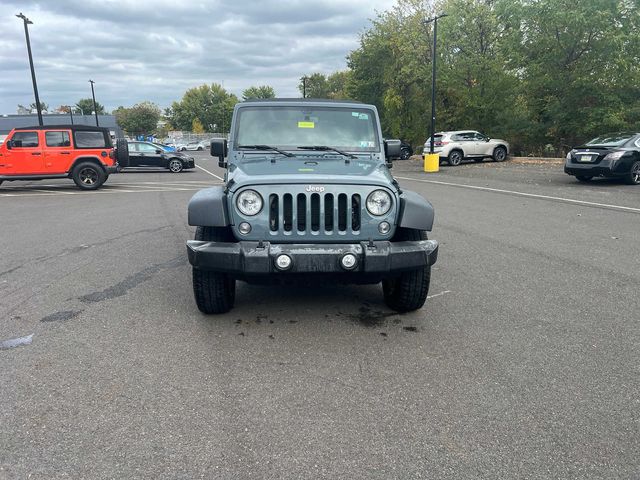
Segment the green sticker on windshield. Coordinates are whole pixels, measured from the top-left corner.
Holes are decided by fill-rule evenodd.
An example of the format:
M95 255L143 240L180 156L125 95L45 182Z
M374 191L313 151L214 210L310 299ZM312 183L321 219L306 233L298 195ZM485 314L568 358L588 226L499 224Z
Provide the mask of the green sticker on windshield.
M312 168L299 168L298 171L303 172L312 172L315 170Z
M298 124L298 128L311 128L311 129L315 128L315 123L311 121L299 121Z

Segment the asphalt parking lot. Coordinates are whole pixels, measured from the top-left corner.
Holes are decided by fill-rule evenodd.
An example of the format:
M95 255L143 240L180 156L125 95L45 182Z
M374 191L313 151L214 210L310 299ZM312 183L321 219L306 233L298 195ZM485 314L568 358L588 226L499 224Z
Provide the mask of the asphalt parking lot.
M0 478L347 478L351 479L466 478L637 478L640 473L640 380L639 290L640 188L605 179L585 185L562 173L562 165L506 162L442 167L440 174L422 174L419 161L396 162L393 171L403 187L417 191L433 202L437 218L431 237L440 241L440 257L432 272L430 298L421 311L400 315L386 309L378 286L266 287L239 285L235 309L223 316L203 316L195 307L184 243L195 231L187 223L186 203L199 188L219 182L222 172L213 158L196 152L197 170L177 174L139 171L113 175L99 192L81 192L69 181L4 183L0 188Z

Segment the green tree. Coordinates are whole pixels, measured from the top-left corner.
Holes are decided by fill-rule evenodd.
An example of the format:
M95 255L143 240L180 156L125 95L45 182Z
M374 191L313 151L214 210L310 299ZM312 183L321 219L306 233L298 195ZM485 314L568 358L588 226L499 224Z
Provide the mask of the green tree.
M330 74L327 78L327 87L328 97L334 99L348 99L349 95L347 91L347 87L349 80L351 71L347 70L339 71Z
M17 107L18 112L26 112L37 111L36 103L34 102L33 102L27 107L21 104L18 104ZM49 107L49 105L41 101L40 104L42 112L43 111L48 111Z
M256 99L269 99L277 97L275 91L272 86L263 85L265 86L252 86L246 89L242 92L242 96L243 100Z
M314 74L304 76L300 78L300 82L298 86L301 95L306 95L306 98L329 98L329 89L326 76L321 73L312 73Z
M82 111L84 115L90 115L94 110L93 99L91 98L80 99L75 105L75 107L78 111ZM102 115L106 113L104 106L97 102L96 103L96 107L98 115Z
M430 66L431 62L430 43L431 28L424 25L424 21L433 11L430 3L417 0L399 0L394 8L380 14L372 23L372 27L361 35L359 47L348 55L347 62L351 72L347 82L347 92L351 98L374 104L378 107L385 135L409 140L414 145L421 144L425 140L430 112Z
M48 111L49 109L49 105L46 103L42 101L40 101L40 106L42 111ZM37 107L35 102L34 102L32 103L31 103L29 108L32 110L37 110Z
M529 118L529 127L523 134L523 140L531 150L549 144L559 152L600 133L631 128L640 120L640 37L640 10L637 0L523 0L521 9L511 12L512 21L519 26L510 32L512 68L517 69L522 85L522 105L526 108Z
M159 107L151 102L146 101L137 104L130 108L118 107L114 112L118 125L129 134L145 134L156 132L158 122L161 117L161 111Z
M351 73L349 70L335 72L327 76L320 73L315 73L301 77L298 87L301 94L306 94L306 98L318 98L341 99L345 99L349 97L347 90L347 86Z
M198 119L206 131L214 131L225 132L229 128L233 109L238 100L236 96L226 91L221 85L214 83L210 85L203 85L187 90L180 101L172 103L169 121L175 128L186 131L192 129L193 119Z
M438 47L439 51L438 90L437 94L439 129L478 129L491 136L506 136L515 130L517 122L522 120L524 111L519 106L520 83L515 70L509 67L507 35L512 26L504 21L505 9L517 9L518 0L444 0L441 9L457 13L439 21ZM465 36L458 33L465 32Z
M203 126L199 119L195 118L192 122L192 126L191 131L194 133L204 133L205 131Z

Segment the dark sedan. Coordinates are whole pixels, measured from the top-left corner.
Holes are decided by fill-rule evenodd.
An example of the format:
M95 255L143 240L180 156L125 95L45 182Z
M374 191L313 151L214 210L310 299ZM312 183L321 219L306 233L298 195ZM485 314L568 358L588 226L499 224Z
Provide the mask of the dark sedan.
M195 167L194 158L182 152L169 152L150 142L128 142L129 154L129 164L125 167L151 167L168 169L175 174L185 169L190 169Z
M584 144L571 150L567 155L564 169L565 173L575 176L578 181L585 182L591 181L595 177L609 177L620 178L628 184L636 185L640 184L640 133L614 133L597 137Z

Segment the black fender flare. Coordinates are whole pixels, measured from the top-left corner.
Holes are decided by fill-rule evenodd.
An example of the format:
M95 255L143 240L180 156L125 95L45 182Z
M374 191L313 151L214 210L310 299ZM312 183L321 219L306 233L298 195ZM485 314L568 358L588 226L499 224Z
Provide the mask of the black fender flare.
M414 229L418 230L431 231L433 226L435 212L433 206L419 194L413 191L403 190L400 196L400 208L398 224L399 227Z
M80 163L86 161L94 163L101 167L105 174L107 173L106 167L99 157L95 156L82 156L75 159L73 163L67 172L69 176L71 176L75 167Z
M230 218L227 205L227 198L224 186L215 186L198 191L190 200L188 206L188 224L192 226L215 226L222 227L230 225Z

